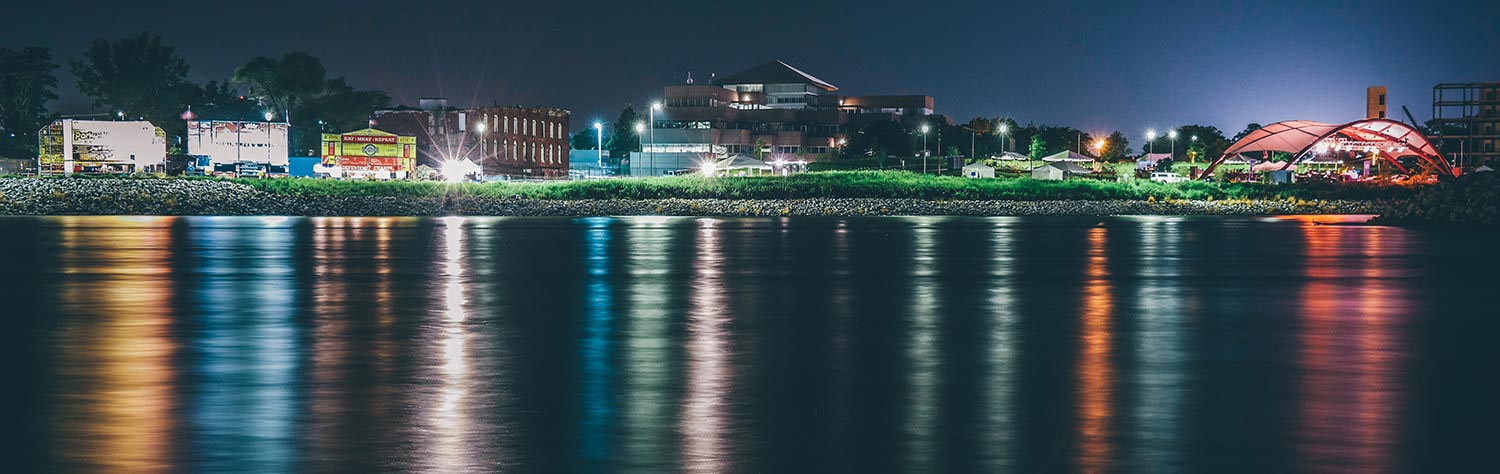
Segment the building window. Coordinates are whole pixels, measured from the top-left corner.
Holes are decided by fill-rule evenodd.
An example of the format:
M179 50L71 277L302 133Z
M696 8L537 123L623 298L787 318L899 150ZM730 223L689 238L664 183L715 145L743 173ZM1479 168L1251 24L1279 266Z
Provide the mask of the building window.
M1386 118L1386 112L1384 111L1380 111L1379 114L1379 118L1383 118L1382 119Z
M1386 94L1380 94L1378 98L1379 105L1383 106L1386 105Z

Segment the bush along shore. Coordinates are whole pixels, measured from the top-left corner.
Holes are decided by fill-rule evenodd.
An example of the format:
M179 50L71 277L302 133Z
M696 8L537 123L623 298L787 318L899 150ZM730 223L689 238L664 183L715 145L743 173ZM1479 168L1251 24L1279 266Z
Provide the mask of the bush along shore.
M1146 182L1117 183L1088 181L976 180L895 173L850 172L846 173L815 173L787 178L704 178L692 177L532 183L452 184L428 182L356 182L303 179L238 180L160 178L0 178L0 215L283 215L306 216L429 216L452 215L536 216L660 215L753 216L987 215L1268 215L1291 214L1379 214L1395 199L1416 194L1416 190L1402 187L1213 185L1198 183L1177 186Z
M1386 212L1373 221L1382 224L1405 225L1467 225L1500 226L1500 173L1490 172L1479 172L1465 175L1424 189L1411 198L1399 200Z

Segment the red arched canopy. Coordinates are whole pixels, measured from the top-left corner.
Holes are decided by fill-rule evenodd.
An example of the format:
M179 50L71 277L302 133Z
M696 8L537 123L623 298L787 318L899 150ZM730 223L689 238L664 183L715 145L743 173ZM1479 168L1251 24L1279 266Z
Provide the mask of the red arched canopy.
M1307 121L1288 121L1273 123L1250 133L1232 145L1204 171L1204 176L1210 176L1216 167L1232 156L1250 152L1286 152L1294 157L1284 168L1302 159L1306 153L1318 145L1331 143L1351 149L1377 154L1400 169L1406 171L1395 158L1402 156L1416 156L1432 165L1441 173L1453 175L1454 170L1424 135L1404 123L1385 119L1367 119L1340 125L1336 125Z

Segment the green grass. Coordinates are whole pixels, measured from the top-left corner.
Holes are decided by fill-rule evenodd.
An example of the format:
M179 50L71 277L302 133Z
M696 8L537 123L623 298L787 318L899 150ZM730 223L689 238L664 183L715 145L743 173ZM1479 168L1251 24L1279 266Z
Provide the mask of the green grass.
M1197 182L1166 184L1144 180L1108 181L1081 179L1049 181L1026 179L972 179L934 176L898 171L835 171L806 173L792 176L706 178L697 176L520 183L449 183L393 181L340 181L302 178L234 180L267 192L284 194L378 196L484 196L566 200L603 199L715 198L734 199L790 199L824 197L841 198L883 198L1043 200L1252 199L1389 199L1409 197L1417 191L1416 187L1365 183L1270 185L1250 183L1211 184Z

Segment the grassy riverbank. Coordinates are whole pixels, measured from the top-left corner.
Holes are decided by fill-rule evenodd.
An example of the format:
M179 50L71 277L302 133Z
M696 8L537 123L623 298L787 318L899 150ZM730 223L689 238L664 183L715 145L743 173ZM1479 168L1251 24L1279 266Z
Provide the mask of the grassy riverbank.
M893 171L845 171L808 173L787 177L745 177L711 178L691 176L637 179L586 180L537 183L509 183L367 182L308 179L244 179L235 181L272 194L327 196L451 196L515 197L554 200L606 199L786 199L833 198L900 198L954 200L1223 200L1227 199L1378 200L1409 198L1419 187L1363 183L1272 185L1241 183L1218 184L1198 183L1164 184L1141 180L1119 182L1090 180L1045 181L1026 179L973 179L933 176Z

